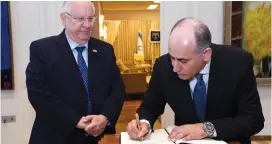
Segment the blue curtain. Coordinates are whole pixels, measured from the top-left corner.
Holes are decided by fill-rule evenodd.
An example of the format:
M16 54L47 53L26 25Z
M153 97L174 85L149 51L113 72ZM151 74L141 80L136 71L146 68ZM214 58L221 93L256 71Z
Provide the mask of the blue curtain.
M7 1L1 1L1 89L11 89L13 88L12 73L13 68L12 68L11 49L10 25L9 22L10 17L9 16L9 6Z

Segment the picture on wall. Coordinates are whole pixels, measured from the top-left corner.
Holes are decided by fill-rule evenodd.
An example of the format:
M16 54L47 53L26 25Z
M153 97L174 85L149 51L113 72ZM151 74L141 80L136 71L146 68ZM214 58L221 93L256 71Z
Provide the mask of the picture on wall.
M14 88L13 76L13 72L12 53L11 32L10 13L9 6L9 2L7 1L1 1L1 89L4 90L9 90Z
M153 43L160 43L160 30L150 30L150 42Z
M249 1L243 3L243 36L243 48L245 49L253 55L254 61L254 74L258 77L271 77L271 2L253 2Z

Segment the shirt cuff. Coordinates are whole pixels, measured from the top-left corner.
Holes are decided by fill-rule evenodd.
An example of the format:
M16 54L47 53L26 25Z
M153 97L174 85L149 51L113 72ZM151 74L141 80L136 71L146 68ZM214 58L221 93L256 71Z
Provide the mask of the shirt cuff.
M149 128L148 135L151 133L151 129L149 121L145 119L141 119L143 120L140 120L140 122L143 122L148 124Z

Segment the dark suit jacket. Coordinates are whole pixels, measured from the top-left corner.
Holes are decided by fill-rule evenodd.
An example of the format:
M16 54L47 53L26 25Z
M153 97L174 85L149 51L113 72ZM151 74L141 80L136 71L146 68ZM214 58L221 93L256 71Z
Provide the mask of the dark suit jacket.
M253 60L252 55L239 48L237 48L225 45L219 45L211 44L212 54L208 87L206 110L206 117L205 121L209 121L214 124L217 134L216 140L217 139L229 141L230 140L238 140L242 142L248 143L251 136L259 132L264 127L264 120L258 92L256 86L256 80L253 71ZM164 107L167 102L175 114L175 124L179 126L181 125L199 123L194 106L190 91L189 80L180 80L175 72L174 74L169 54L166 54L157 59L154 68L148 89L143 101L138 110L140 119L147 119L152 126L157 118L164 112Z
M86 141L95 141L99 140L101 136L97 138L90 137L86 138L84 131L76 128L77 124L82 116L87 116L87 96L83 81L77 64L63 31L60 35L37 40L31 43L30 48L30 61L26 70L26 81L29 100L36 112L36 118L33 127L30 140L30 144L58 144L71 143L82 144ZM119 69L116 64L116 59L114 53L113 47L107 43L94 38L90 38L88 48L88 67L89 89L92 105L92 114L101 114L106 116L111 124L111 126L106 127L105 133L115 133L115 125L120 114L125 97L124 86ZM93 52L94 49L98 52Z

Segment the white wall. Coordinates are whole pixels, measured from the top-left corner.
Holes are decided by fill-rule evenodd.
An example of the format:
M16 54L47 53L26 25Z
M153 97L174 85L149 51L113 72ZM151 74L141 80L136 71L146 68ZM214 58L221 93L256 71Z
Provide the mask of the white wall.
M209 27L212 34L212 42L219 43L223 43L223 2L218 2L214 1L210 2L192 1L175 1L171 2L163 1L160 5L160 14L161 36L161 55L165 54L168 52L168 48L167 44L170 31L173 25L180 19L184 17L193 17L197 18L201 20Z
M35 115L35 113L33 109L29 103L27 97L27 92L25 86L25 70L29 60L29 45L33 40L48 36L53 35L59 34L62 30L62 25L59 17L59 13L61 9L62 2L19 2L11 1L11 13L13 44L14 71L15 85L15 91L1 91L2 107L2 116L7 115L16 115L16 123L7 123L5 124L1 123L1 140L2 144L27 144Z
M161 55L168 53L168 46L167 44L169 36L170 31L175 22L184 17L194 17L199 19L203 21L209 28L212 34L212 42L219 44L223 44L223 29L224 31L223 20L224 22L223 15L224 5L222 1L220 2L216 1L204 2L199 1L195 2L191 1L180 1L170 2L163 1L161 4L160 13L161 19L160 17L161 33ZM266 120L265 123L265 128L257 135L271 135L271 87L266 87L264 88L258 88L259 91L264 114ZM174 114L171 108L166 104L165 112L162 117L162 127L169 125L174 124Z
M272 117L271 112L271 87L258 87L258 90L260 97L262 107L264 116L265 117L265 121L263 130L259 133L256 135L270 135L271 137L272 133L271 128L272 128L271 121L271 115Z

